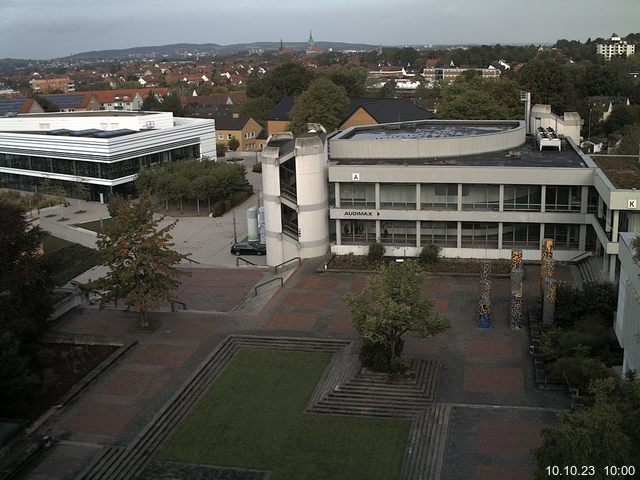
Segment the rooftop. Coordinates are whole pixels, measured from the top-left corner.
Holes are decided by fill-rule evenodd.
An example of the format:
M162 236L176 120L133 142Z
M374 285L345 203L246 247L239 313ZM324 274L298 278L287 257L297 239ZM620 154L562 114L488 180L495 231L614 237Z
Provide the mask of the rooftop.
M617 189L640 189L640 161L637 156L617 156L595 155L589 155L614 185Z
M458 156L414 158L352 158L344 159L331 157L332 163L336 165L417 165L440 166L475 166L508 167L564 168L587 168L587 165L579 154L568 144L564 144L562 151L554 150L544 150L540 151L537 147L533 138L528 138L526 143L516 149L512 149L486 153Z
M132 117L157 114L162 112L129 111L100 110L98 111L66 112L41 113L20 115L20 117L36 118L65 117Z
M503 132L515 128L520 125L516 122L495 124L490 123L484 124L472 123L474 124L430 122L432 123L421 123L391 124L365 128L361 129L356 128L343 137L343 139L362 140L410 139L429 138L447 138L454 137L475 136L485 134Z

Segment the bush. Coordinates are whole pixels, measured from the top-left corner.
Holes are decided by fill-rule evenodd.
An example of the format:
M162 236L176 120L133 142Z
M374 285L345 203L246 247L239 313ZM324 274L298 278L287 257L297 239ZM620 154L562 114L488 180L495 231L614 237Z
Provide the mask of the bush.
M434 264L438 262L440 256L441 248L433 243L429 243L422 247L419 258L421 263L425 265L430 264Z
M377 262L381 261L384 256L386 249L384 245L380 243L372 243L369 247L367 256L368 260L373 262Z
M216 145L216 155L219 159L220 158L224 157L227 151L227 144L224 142L217 142Z
M212 213L214 217L218 217L222 216L225 212L226 211L225 206L225 202L223 201L216 201L212 206Z
M565 378L572 388L576 388L585 395L590 384L594 380L603 379L615 375L614 371L604 365L599 359L589 358L581 354L572 357L563 357L554 362L550 367L550 372L554 375Z
M262 163L258 162L259 163L254 164L252 168L252 171L256 173L262 173Z

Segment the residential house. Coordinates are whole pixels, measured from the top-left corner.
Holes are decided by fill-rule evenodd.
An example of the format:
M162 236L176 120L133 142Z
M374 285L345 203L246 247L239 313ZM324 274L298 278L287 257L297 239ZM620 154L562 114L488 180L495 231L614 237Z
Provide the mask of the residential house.
M629 106L630 102L628 97L614 96L594 96L588 98L588 104L590 112L590 122L595 123L599 121L606 121L612 112L614 107L624 105Z
M18 114L39 113L43 113L44 109L32 98L21 96L20 97L10 98L0 98L0 117L14 116Z
M100 110L100 104L92 93L88 92L77 92L73 93L57 94L44 95L41 97L57 106L60 112L71 112L94 111Z
M262 128L259 123L252 118L247 116L242 116L238 114L233 114L220 117L215 119L216 125L216 141L219 143L228 143L234 136L239 143L238 151L258 151L263 143L262 141L258 141L257 138L261 132Z
M28 82L34 93L43 93L60 90L64 93L75 92L75 83L70 77L66 76L67 77L51 78L50 79L34 78Z
M621 56L629 56L635 53L635 44L629 44L626 40L622 40L621 37L614 33L609 40L596 44L596 53L603 56L606 61L610 61L612 57Z
M242 103L246 97L245 91L238 91L226 93L201 96L183 97L182 102L185 116L200 118L216 118L231 115L236 107Z

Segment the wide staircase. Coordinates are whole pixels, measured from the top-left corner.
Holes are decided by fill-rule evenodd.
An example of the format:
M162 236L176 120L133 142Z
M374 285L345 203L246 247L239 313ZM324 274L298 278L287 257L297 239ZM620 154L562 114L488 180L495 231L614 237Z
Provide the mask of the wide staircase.
M601 272L601 266L602 258L590 256L573 264L572 269L576 278L579 287L588 282L594 282L599 283L605 281L605 280Z

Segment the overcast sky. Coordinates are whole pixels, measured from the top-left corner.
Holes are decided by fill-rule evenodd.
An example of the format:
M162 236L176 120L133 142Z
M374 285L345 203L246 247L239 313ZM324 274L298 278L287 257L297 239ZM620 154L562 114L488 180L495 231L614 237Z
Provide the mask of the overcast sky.
M0 58L52 58L88 51L177 43L211 43L226 44L262 41L306 41L311 27L315 41L340 41L387 45L459 43L549 43L561 38L585 40L589 37L608 36L615 32L623 35L640 30L640 0L302 0L281 1L269 0L132 0L0 0Z

